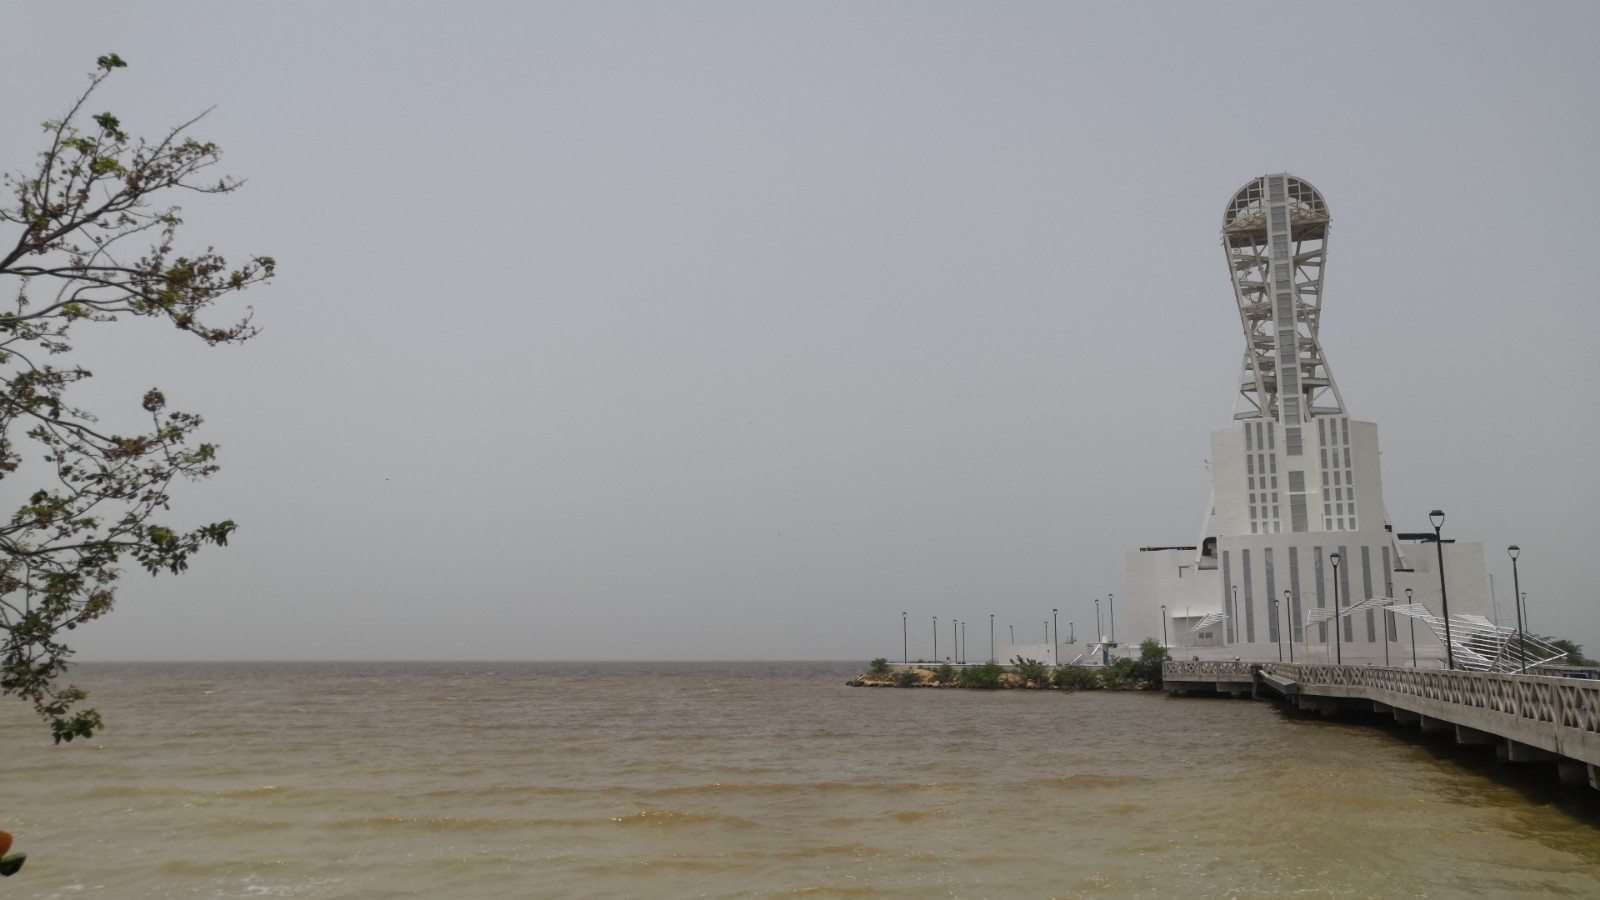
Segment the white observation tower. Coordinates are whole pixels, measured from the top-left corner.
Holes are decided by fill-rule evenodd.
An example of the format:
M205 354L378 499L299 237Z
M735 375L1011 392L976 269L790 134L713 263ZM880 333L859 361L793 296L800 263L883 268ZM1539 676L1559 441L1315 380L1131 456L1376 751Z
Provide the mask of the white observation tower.
M1437 610L1438 578L1433 549L1415 553L1415 535L1395 535L1384 505L1377 425L1350 418L1319 338L1331 218L1323 195L1304 179L1280 172L1252 179L1232 194L1223 214L1221 240L1245 346L1229 425L1212 433L1209 460L1211 492L1195 545L1148 547L1127 556L1131 627L1142 637L1167 634L1174 654L1219 658L1275 659L1293 646L1297 659L1393 663L1401 643L1393 614L1378 614L1366 600L1398 597L1410 586L1417 602ZM1484 583L1481 544L1446 547L1452 611L1492 614ZM1424 637L1420 651L1442 656L1442 645ZM1338 609L1338 635L1326 620Z

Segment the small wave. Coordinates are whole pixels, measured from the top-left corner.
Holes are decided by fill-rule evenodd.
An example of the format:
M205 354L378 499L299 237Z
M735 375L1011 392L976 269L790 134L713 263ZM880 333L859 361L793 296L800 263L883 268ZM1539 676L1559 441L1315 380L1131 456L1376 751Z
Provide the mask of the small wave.
M341 820L330 823L327 827L335 829L420 829L428 831L454 832L503 827L508 824L506 820L493 818L447 816L439 817L383 816L376 816Z
M822 885L816 886L797 887L786 891L767 895L775 897L866 897L889 896L878 888L868 885L849 886Z
M493 830L554 828L565 830L606 826L643 824L666 825L677 823L718 823L753 827L753 822L738 817L660 809L650 809L631 814L602 818L559 817L523 819L459 816L425 817L399 816L377 816L346 819L329 823L326 827L339 830L369 830L390 829L448 833ZM267 823L248 823L263 826Z
M1028 784L1044 787L1061 787L1077 789L1092 789L1123 787L1141 783L1144 779L1134 776L1118 776L1087 773L1079 773L1029 781Z
M718 823L742 826L753 826L755 822L735 816L727 816L710 813L689 812L667 809L646 809L629 815L612 817L611 822L626 825L638 825L642 824L655 826L698 823Z
M298 823L290 821L275 821L238 819L227 822L227 827L234 832L279 831L294 829L300 827Z
M901 810L890 814L886 817L903 823L910 823L934 819L951 818L955 813L944 809L935 809L926 811L908 810Z
M221 792L219 796L232 799L258 797L275 795L284 792L285 788L275 785L264 785L258 787L243 789L239 789Z
M167 786L155 787L145 787L130 785L115 785L89 789L87 796L99 799L104 799L192 795L196 792L181 788Z
M891 858L897 855L879 847L863 844L843 844L808 847L778 852L771 854L774 858L785 860L809 860L825 857L847 856L859 859L880 858Z
M540 797L559 797L589 794L596 792L582 788L528 785L510 785L508 786L488 786L468 788L444 789L420 792L419 796L432 799L475 798L485 797L501 799L511 796ZM605 792L617 792L618 789L607 788Z
M783 796L812 793L829 794L864 793L893 795L919 793L929 790L949 787L950 783L932 784L912 782L713 782L706 784L661 788L642 792L651 796L672 797L706 794L734 794L756 796Z
M172 860L162 863L157 870L161 875L171 877L201 877L223 875L240 871L257 871L268 868L287 866L292 864L291 860L279 858L267 859L222 859L205 862L198 862L191 860Z

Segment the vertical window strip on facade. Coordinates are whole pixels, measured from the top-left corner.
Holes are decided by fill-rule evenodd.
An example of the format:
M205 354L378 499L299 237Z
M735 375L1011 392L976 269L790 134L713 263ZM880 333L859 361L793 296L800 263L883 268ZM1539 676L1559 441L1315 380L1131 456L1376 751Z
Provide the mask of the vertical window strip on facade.
M1241 549L1241 564L1243 584L1243 593L1242 602L1244 606L1245 630L1245 641L1252 643L1256 640L1255 633L1252 572L1250 561L1250 549Z
M1314 573L1313 571L1317 607L1325 609L1328 605L1325 599L1324 561L1323 548L1316 545L1313 549ZM1329 639L1326 620L1318 624L1318 630L1319 640L1323 643L1327 643Z
M1222 581L1223 595L1221 607L1226 611L1225 618L1225 641L1230 644L1236 642L1236 630L1229 602L1233 586L1231 568L1231 551L1224 550L1222 554Z
M1263 550L1263 558L1268 618L1268 640L1275 643L1280 642L1280 616L1284 611L1279 609L1278 614L1273 614L1272 610L1280 608L1280 603L1276 590L1273 549L1269 547Z
M1340 555L1341 564L1337 573L1339 591L1338 596L1339 604L1341 609L1350 605L1349 576L1351 565L1350 557L1346 546L1340 545L1337 550ZM1343 624L1341 632L1344 642L1353 642L1354 638L1353 629L1353 623L1346 617L1339 619Z
M1382 562L1384 577L1384 596L1393 598L1394 594L1392 562L1389 545L1382 546ZM1394 614L1385 612L1385 629L1388 641L1394 641L1398 639L1397 632L1397 624Z
M1363 589L1363 599L1368 599L1373 596L1372 587L1372 578L1370 564L1370 547L1363 545L1361 549L1361 558ZM1376 612L1369 608L1366 612L1366 629L1368 642L1376 642Z
M1298 547L1290 546L1288 550L1290 571L1291 609L1289 616L1289 630L1290 640L1297 640L1301 635L1300 629L1304 621L1301 598L1301 587L1299 571Z

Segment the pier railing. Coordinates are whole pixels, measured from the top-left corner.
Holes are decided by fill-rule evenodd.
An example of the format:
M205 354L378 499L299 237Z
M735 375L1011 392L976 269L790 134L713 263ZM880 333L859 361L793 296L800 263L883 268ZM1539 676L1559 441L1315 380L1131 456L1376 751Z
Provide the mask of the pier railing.
M1220 675L1251 675L1253 670L1261 667L1259 663L1255 664L1237 661L1201 660L1169 660L1164 665L1164 677L1170 680L1183 676L1195 676L1208 677Z
M1276 663L1263 663L1261 669L1310 689L1319 686L1359 687L1512 716L1525 721L1545 723L1590 733L1600 733L1600 683L1581 679L1402 668Z

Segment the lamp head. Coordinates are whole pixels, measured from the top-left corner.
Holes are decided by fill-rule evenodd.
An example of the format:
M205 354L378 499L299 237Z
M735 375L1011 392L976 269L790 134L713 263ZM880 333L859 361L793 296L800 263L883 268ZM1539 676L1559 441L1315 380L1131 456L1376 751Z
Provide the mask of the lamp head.
M1405 591L1408 599L1408 603L1411 602L1413 590L1412 588L1406 588Z
M1338 565L1340 558L1340 554L1336 552L1331 554L1330 555L1330 559L1334 566Z
M1512 560L1516 560L1520 553L1520 546L1512 544L1508 548L1508 554Z
M1445 513L1441 510L1435 509L1429 513L1429 519L1436 532L1441 529L1445 519Z

